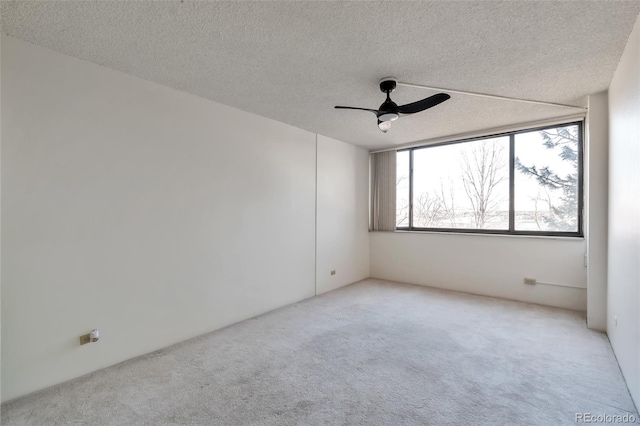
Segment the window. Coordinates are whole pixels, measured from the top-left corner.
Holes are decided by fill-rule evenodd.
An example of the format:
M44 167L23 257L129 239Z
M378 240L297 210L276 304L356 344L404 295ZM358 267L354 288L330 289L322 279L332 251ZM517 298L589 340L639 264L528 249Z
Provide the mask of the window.
M397 229L512 234L582 236L582 123L572 123L566 125L521 131L470 140L450 142L401 150L397 154L397 190L396 217Z
M396 227L409 227L409 171L409 157L410 151L402 151L397 153L396 158Z

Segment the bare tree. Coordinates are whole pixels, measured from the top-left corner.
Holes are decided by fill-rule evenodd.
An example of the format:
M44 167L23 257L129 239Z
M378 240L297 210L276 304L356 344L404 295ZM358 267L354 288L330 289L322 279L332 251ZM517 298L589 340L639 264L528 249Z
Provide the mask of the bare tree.
M409 204L408 200L403 199L400 204L396 204L396 226L402 226L406 223L408 226L409 208ZM406 176L398 176L396 182L396 188L398 188L401 183L409 177Z
M435 224L441 215L442 205L439 197L432 195L427 192L424 192L414 200L413 207L413 221L416 226L421 227L430 227Z
M428 227L433 225L436 221L441 213L441 203L438 196L434 196L428 192L424 192L418 197L413 199L413 225L419 227ZM410 206L409 200L402 198L397 198L396 209L396 226L407 226L408 222ZM398 176L396 180L396 189L409 177L405 176Z
M544 191L546 195L543 197L539 188L535 197L528 197L533 201L534 205L534 210L532 218L536 225L539 231L543 229L541 222L546 221L552 214L552 198L548 191L545 187ZM546 212L542 211L542 213L539 205L541 201L548 207Z
M463 185L467 196L472 206L474 222L477 228L483 228L496 209L499 201L496 192L496 187L506 179L504 163L504 146L500 143L493 140L473 144L473 147L462 152L462 175Z
M396 207L396 225L397 227L402 226L408 226L408 215L409 207L408 202L403 202L402 205Z
M451 178L449 178L449 190L447 195L445 192L444 185L441 178L440 183L440 190L439 197L442 207L442 213L443 218L448 220L452 228L456 228L456 216L455 203L454 188L453 183Z

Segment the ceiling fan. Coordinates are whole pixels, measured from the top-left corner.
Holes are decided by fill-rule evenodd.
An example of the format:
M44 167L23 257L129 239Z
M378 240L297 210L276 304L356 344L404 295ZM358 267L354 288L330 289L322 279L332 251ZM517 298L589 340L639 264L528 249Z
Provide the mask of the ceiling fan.
M391 122L396 120L402 115L407 115L423 111L433 107L449 99L450 95L443 93L439 93L430 97L411 103L399 106L390 99L390 94L396 87L397 83L397 79L392 77L387 77L380 80L379 85L381 91L386 94L387 98L380 106L377 110L364 108L341 106L335 106L336 109L348 109L372 112L377 116L378 122L378 126L382 132L386 133L391 127Z

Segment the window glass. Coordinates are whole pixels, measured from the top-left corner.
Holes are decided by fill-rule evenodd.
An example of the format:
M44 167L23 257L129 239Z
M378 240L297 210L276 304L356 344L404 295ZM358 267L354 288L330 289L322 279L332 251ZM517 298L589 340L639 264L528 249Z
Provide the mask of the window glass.
M464 143L458 143L414 150L413 213L413 228L448 228L509 230L509 137L501 137Z
M409 157L409 151L397 152L396 159L396 177L396 226L400 228L409 226L409 172L410 168Z
M487 138L406 149L397 153L397 194L396 205L397 227L403 229L483 232L521 234L581 236L582 170L580 165L582 145L582 123L573 123L541 129L510 133Z
M515 230L523 230L561 232L578 232L578 167L579 129L577 125L573 125L519 134L515 134Z

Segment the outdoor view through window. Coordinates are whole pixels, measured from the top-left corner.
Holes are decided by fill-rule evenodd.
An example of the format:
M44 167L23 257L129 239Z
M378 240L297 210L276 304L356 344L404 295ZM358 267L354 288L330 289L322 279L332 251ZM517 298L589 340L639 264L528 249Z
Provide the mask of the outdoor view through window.
M581 174L581 124L576 124L519 132L475 140L412 148L397 152L397 229L460 230L532 234L556 234L579 235L581 231L579 217Z

